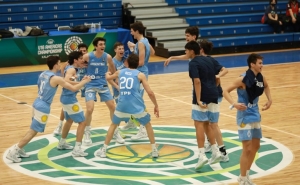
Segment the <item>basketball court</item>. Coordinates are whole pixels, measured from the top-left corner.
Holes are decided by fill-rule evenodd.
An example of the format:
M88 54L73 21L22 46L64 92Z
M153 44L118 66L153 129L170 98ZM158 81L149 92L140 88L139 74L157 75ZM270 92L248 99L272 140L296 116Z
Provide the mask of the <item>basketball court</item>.
M193 124L193 120L191 120L192 82L188 75L187 69L188 63L181 61L174 61L166 68L161 61L148 64L152 75L149 76L149 83L157 98L160 111L160 118L156 118L153 114L153 106L146 94L144 97L147 107L152 116L152 123L161 157L155 159L151 159L151 147L148 140L143 140L139 142L132 142L130 138L137 130L123 132L126 136L126 145L116 144L114 140L109 146L107 158L103 159L95 156L95 152L103 143L110 122L108 109L104 103L96 103L92 123L92 134L93 146L83 148L90 154L83 158L73 158L70 151L60 151L56 149L59 137L54 137L52 133L58 123L61 109L59 98L61 91L61 87L55 96L45 133L39 135L24 149L32 156L15 165L5 158L8 148L17 143L25 134L29 127L31 120L32 104L37 95L37 86L35 85L0 88L0 116L2 124L0 131L1 135L0 150L1 185L10 185L29 184L33 185L46 184L116 184L140 185L183 184L237 184L236 180L239 174L239 158L241 151L241 144L238 139L235 118L236 110L230 110L227 102L224 98L221 105L219 125L222 130L225 144L230 158L230 162L204 166L200 172L195 172L194 167L196 163L198 151ZM300 75L299 50L289 51L262 53L265 58L263 70L263 74L267 79L270 86L273 103L270 109L261 113L263 136L260 149L251 170L251 174L255 183L259 185L276 184L299 184L300 178L298 177L300 160L299 147L300 134L299 127L300 113L299 83ZM224 56L215 58L222 64L229 69L229 73L221 79L223 88L225 88L236 78L247 69L246 64L246 55L237 55L235 56ZM4 68L0 69L0 79L13 80L19 77L9 73L17 73L26 76L18 79L25 81L35 74L23 72L45 70L47 66L43 66ZM67 140L74 145L76 125L74 123ZM262 95L259 102L260 108L266 101L266 96ZM78 98L80 103L85 111L85 104L84 99ZM232 92L233 99L237 98L236 92ZM208 159L211 153L207 153ZM27 102L21 105L20 102Z

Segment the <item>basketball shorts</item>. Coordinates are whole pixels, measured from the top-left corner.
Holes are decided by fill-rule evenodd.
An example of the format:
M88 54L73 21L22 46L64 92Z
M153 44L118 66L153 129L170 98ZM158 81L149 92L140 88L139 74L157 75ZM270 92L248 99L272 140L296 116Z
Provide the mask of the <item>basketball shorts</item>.
M251 139L256 138L261 139L262 137L262 132L260 122L252 122L254 123L250 123L244 124L246 123L240 123L242 124L238 125L238 132L239 138L241 141L248 140L253 140Z
M219 111L220 107L218 104L213 103L209 103L206 108L200 108L200 106L195 104L192 105L192 119L196 121L205 122L203 121L208 121L212 123L214 123L218 122L219 115Z
M218 123L220 112L218 111L219 112L215 112L215 116L216 116L214 120L217 122L210 122L213 123ZM219 107L218 110L220 110L220 107L223 97L218 97L218 102L217 106Z
M113 100L113 98L110 91L108 87L103 87L101 88L90 88L86 89L85 94L86 103L87 102L91 100L96 101L97 101L97 99L96 94L98 93L100 97L100 101L102 102L106 102L110 100Z
M48 119L50 112L50 104L43 101L39 99L36 99L33 104L33 109L32 122L30 128L35 131L40 132L44 132L46 124L47 124Z
M74 122L79 123L85 121L84 113L82 108L80 104L78 102L76 96L64 96L62 95L60 99L60 100L62 104L63 110L64 112L65 120L72 119Z
M123 121L127 122L130 118L132 115L135 119L135 120L139 122L140 124L145 125L150 122L151 118L150 114L146 112L144 112L137 114L130 114L122 112L115 110L112 121L113 123L118 125Z

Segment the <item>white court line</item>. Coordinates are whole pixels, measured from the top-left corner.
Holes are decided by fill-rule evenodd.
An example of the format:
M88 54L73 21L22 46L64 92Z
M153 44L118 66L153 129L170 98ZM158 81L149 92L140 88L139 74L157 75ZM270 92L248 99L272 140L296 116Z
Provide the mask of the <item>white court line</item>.
M13 101L19 103L20 101L14 99L1 94L0 95L1 96L8 99ZM31 105L25 104L21 104L28 107L33 108ZM54 115L50 114L49 115L58 119L60 118Z

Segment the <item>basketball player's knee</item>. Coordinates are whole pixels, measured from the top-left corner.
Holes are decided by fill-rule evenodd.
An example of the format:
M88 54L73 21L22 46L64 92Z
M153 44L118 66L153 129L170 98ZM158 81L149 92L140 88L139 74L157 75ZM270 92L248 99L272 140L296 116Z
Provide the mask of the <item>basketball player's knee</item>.
M86 107L86 114L91 115L93 113L94 109L94 107L92 106L88 107Z

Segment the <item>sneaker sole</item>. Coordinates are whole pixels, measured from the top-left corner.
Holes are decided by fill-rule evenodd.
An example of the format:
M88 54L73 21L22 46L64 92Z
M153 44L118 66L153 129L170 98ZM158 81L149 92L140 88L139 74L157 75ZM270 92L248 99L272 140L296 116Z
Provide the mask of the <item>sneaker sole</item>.
M197 171L201 169L204 165L208 163L208 160L204 160L206 161L202 161L204 162L199 166L196 168L194 169Z
M220 157L215 160L216 161L210 162L208 163L210 164L215 164L220 162L221 160L221 155Z
M7 159L13 162L14 163L18 163L22 162L22 160L18 161L16 161L11 158L7 156L6 155L6 159Z

